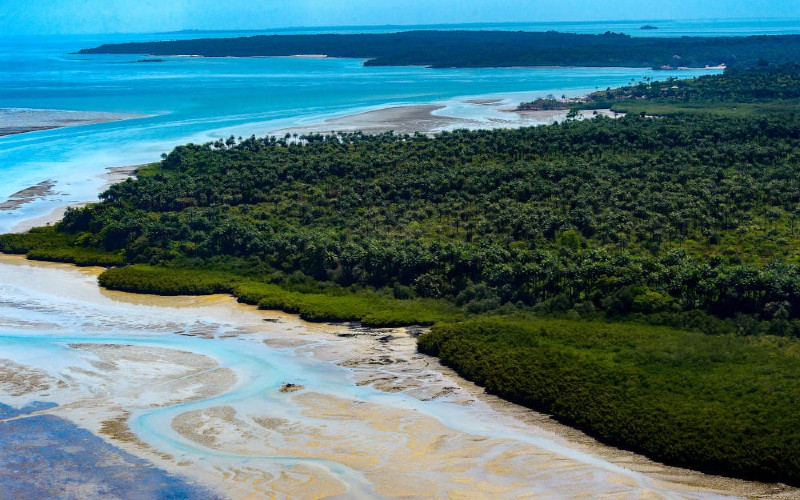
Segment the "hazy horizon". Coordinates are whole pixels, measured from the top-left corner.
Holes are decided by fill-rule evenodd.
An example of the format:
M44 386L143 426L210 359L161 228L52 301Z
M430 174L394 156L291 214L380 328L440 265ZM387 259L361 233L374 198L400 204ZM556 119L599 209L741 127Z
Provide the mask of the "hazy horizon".
M605 2L590 0L564 0L557 5L541 0L495 2L487 0L458 1L452 0L406 0L402 2L376 2L372 0L299 0L292 2L269 0L260 1L232 0L223 4L206 0L183 0L168 2L160 0L140 0L134 9L126 0L30 0L22 4L16 0L0 0L4 15L0 25L2 34L73 34L140 33L188 31L247 31L304 28L366 26L414 26L444 24L514 24L571 22L727 20L736 19L787 19L800 18L800 2L781 0L755 6L748 0L688 0L672 2L647 2L631 0L609 0Z
M693 19L642 18L630 19L607 19L585 20L520 21L480 22L453 22L402 24L387 23L381 24L357 24L280 26L260 28L186 28L178 30L139 32L143 34L151 33L160 34L195 32L229 32L294 31L350 28L348 29L361 28L373 29L380 28L413 28L431 26L509 26L539 24L551 24L555 25L572 24L598 25L620 23L650 23L716 21L722 22L756 20L763 21L778 21L800 19L800 16L794 17L776 17L772 18L760 16L756 17L701 18ZM137 34L135 31L127 34Z

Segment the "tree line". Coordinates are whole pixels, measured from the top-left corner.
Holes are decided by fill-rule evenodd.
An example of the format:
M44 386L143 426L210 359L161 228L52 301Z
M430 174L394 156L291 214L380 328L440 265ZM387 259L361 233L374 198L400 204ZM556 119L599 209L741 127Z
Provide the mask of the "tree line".
M190 54L211 57L227 57L286 56L300 54L323 54L327 56L366 59L365 65L386 66L419 65L437 68L460 67L572 66L597 67L702 67L722 64L746 67L755 66L761 59L776 64L796 61L796 55L800 50L800 35L730 37L700 37L660 38L634 37L620 33L580 34L555 32L491 31L449 31L419 30L393 33L377 34L264 35L232 38L215 38L107 44L92 48L80 49L79 54L147 54L160 56Z
M763 319L795 319L800 317L800 280L797 245L800 240L799 117L793 115L731 119L687 117L598 119L530 129L444 133L435 137L349 134L303 136L298 139L269 137L177 147L152 174L114 185L101 195L101 203L68 212L58 230L79 235L81 245L124 254L125 262L175 265L217 259L255 259L264 267L286 273L299 272L319 281L376 288L401 286L420 297L442 298L461 303L479 301L485 307L513 304L535 306L555 299L557 310L578 307L602 310L614 315L701 310L720 317L748 314Z

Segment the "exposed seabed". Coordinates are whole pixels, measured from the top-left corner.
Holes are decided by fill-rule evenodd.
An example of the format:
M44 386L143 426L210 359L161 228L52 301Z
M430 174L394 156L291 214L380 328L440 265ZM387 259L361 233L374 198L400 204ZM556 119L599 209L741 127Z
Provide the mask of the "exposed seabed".
M715 477L659 465L633 454L606 447L543 416L493 398L414 349L419 328L378 330L343 324L309 324L291 315L240 305L228 296L160 297L106 291L96 287L98 269L30 262L16 256L0 256L0 398L6 411L0 418L0 443L6 463L45 462L53 467L14 466L30 475L11 474L2 478L3 487L14 489L16 498L39 498L38 484L96 485L81 492L81 498L102 498L107 489L124 484L114 479L125 470L151 469L150 485L170 488L179 499L185 490L230 498L518 498L618 497L623 498L721 498L727 495L796 494L797 490ZM60 441L53 454L31 454L32 448L55 438L41 431L46 416L46 426L75 444L75 449ZM69 459L84 456L84 447L105 458L68 465ZM16 415L11 408L25 408L26 415Z

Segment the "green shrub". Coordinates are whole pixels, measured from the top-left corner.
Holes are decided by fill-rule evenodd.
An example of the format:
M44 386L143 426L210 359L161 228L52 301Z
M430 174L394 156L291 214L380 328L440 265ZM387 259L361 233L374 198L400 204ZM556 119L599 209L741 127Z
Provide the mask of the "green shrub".
M786 339L716 336L640 324L557 320L521 316L480 318L457 324L438 324L419 338L419 350L437 357L469 379L486 387L487 391L550 414L609 443L637 451L664 462L710 472L764 480L800 483L800 342Z
M74 239L74 236L56 232L54 227L49 227L35 228L25 233L20 233L4 234L0 235L0 252L15 254L25 254L35 248L47 248L66 247L71 245Z
M29 251L26 255L28 259L36 260L71 263L80 266L101 266L105 267L118 266L124 264L124 260L122 256L116 253L106 252L100 250L88 249L77 247L68 247L70 248L36 249Z
M257 306L262 309L273 309L298 314L304 319L311 321L359 321L370 326L430 325L438 321L452 321L461 318L459 308L445 301L433 299L418 299L400 300L369 292L345 293L335 289L332 294L320 293L304 293L286 289L279 285L260 282L252 279L221 271L157 267L144 265L131 265L107 270L100 275L99 284L107 288L124 291L165 295L229 293L237 297L239 301Z
M154 267L142 265L132 265L123 267L108 269L99 276L98 281L101 286L111 289L139 293L149 293L161 295L197 295L221 293L231 293L236 282L236 277L228 274L210 271L203 271L187 269L175 269Z

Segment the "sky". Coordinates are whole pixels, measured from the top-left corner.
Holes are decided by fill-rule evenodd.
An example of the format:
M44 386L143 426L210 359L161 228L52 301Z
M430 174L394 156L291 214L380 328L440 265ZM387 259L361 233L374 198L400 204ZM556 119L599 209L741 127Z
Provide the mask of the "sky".
M127 33L159 32L198 29L242 30L293 27L361 25L412 25L421 24L628 20L732 18L800 18L800 0L484 0L0 0L0 34Z

